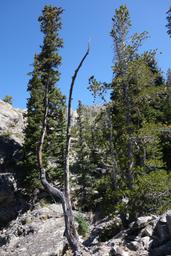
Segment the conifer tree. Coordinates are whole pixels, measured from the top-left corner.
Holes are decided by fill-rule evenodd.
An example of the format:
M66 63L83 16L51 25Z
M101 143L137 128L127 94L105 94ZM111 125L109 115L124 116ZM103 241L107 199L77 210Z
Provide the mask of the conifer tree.
M102 168L102 154L101 149L99 144L104 142L104 138L102 141L102 136L100 128L97 124L96 119L100 111L98 107L90 107L83 105L79 100L79 105L77 110L77 114L76 133L77 141L74 146L77 156L75 165L76 165L75 169L77 170L79 189L78 193L77 193L79 201L79 205L82 209L87 210L93 209L95 204L92 201L94 196L95 184L98 178Z
M63 10L60 8L49 6L45 6L43 10L42 14L39 18L39 22L41 23L41 30L44 35L43 44L41 47L41 51L39 54L35 55L33 72L31 73L32 77L29 82L28 89L30 96L27 103L27 125L25 131L25 141L24 145L25 163L26 168L25 179L26 184L32 188L36 187L39 183L39 179L36 161L36 151L40 137L43 117L45 92L46 88L48 88L49 105L48 115L47 136L45 142L44 153L44 161L46 166L48 165L50 170L47 174L60 181L63 175L64 158L65 128L65 98L60 92L59 88L55 87L56 83L59 79L60 75L58 68L61 63L61 58L58 53L59 48L63 46L62 40L59 36L59 31L61 28L60 16ZM50 161L51 165L49 165Z
M79 204L83 210L86 206L87 208L89 207L89 203L88 203L90 199L88 191L91 188L92 182L90 158L89 159L90 153L89 141L90 133L90 120L87 119L86 110L86 109L81 102L80 100L77 111L77 115L78 114L76 126L77 126L77 131L76 135L78 140L77 139L77 143L74 146L76 147L77 157L77 165L78 183L80 188L79 189L78 194Z
M117 119L116 113L118 115L120 127L121 129L118 130L119 127L116 127L118 131L118 138L122 137L122 144L120 140L120 142L123 146L123 141L125 141L124 145L125 148L123 152L128 157L123 168L127 182L128 188L131 188L133 184L133 156L133 145L131 141L132 134L133 132L132 128L131 109L131 93L128 82L126 78L126 74L128 69L129 61L130 63L137 54L137 50L142 40L146 35L143 33L139 35L137 33L130 38L131 44L128 44L128 35L131 24L129 13L127 6L123 5L118 9L116 10L115 14L112 19L113 23L111 34L114 42L115 56L116 60L113 69L114 74L115 78L118 82L117 83L113 82L113 89L112 100L115 106L113 110L114 118ZM116 125L118 126L118 119ZM124 134L124 139L122 136Z
M168 34L171 38L171 8L169 8L169 10L167 12L167 22L168 22L166 26L168 30L167 31Z

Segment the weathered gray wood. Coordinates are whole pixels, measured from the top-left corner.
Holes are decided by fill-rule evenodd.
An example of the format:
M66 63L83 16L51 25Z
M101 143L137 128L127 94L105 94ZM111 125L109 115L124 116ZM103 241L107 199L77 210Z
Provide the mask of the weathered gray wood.
M69 163L70 143L71 133L70 135L71 125L71 112L72 94L76 78L79 71L89 53L89 46L85 54L74 73L71 83L68 104L68 110L66 142L65 168L64 173L64 192L55 187L47 181L46 176L46 171L43 166L43 158L42 156L44 140L46 135L47 124L48 108L48 84L46 85L45 92L45 106L43 122L41 135L40 140L40 142L37 149L37 157L38 165L40 173L40 177L42 184L47 191L51 194L52 194L54 198L59 198L62 204L64 214L65 226L65 231L64 233L73 252L75 256L83 255L82 254L78 237L77 232L75 227L74 218L72 210L70 194L70 178Z

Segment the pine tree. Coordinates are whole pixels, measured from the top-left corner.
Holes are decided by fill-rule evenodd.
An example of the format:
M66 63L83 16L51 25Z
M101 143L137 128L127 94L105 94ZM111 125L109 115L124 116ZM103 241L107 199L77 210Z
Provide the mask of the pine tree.
M167 22L168 22L166 26L168 30L167 31L168 34L171 38L171 8L169 8L169 10L167 12Z
M114 118L117 119L116 128L118 131L118 140L120 137L121 141L118 143L122 146L124 141L124 149L119 150L123 154L127 156L126 161L122 161L122 169L124 170L128 188L131 188L133 184L133 167L134 163L133 154L133 144L131 139L133 132L131 113L132 105L131 98L133 94L130 88L129 83L127 79L127 75L129 63L137 56L137 50L146 35L145 33L139 34L141 35L136 34L129 38L128 37L129 30L131 26L131 23L128 9L125 5L121 5L119 9L116 10L115 14L112 19L113 25L111 33L114 43L115 54L116 58L115 65L113 66L113 70L115 78L113 81L113 87L112 100L114 104L113 113ZM118 129L118 120L119 122L120 129ZM127 43L129 39L131 43ZM124 137L122 136L124 133Z
M33 73L31 73L32 77L29 82L28 89L30 96L27 103L27 125L25 131L25 141L24 145L25 163L24 163L26 170L25 177L25 181L28 187L32 189L38 185L40 186L39 177L36 161L36 151L40 137L44 110L45 89L48 88L49 105L48 116L47 136L45 142L44 153L44 164L49 166L49 170L48 175L58 180L58 182L62 180L64 163L65 123L65 98L61 93L59 89L55 87L56 83L59 79L60 75L58 69L61 62L61 58L58 53L58 51L63 45L62 39L59 38L59 31L61 28L60 16L63 10L60 8L49 6L45 6L43 10L42 14L39 18L39 22L41 23L41 30L44 35L43 44L41 47L41 52L35 56Z
M77 120L75 130L76 128L76 133L77 143L74 144L74 148L76 152L77 158L75 169L77 170L76 175L78 175L78 184L79 188L77 192L76 191L79 205L80 208L84 209L84 210L89 208L90 206L91 195L90 191L92 188L92 181L93 179L91 166L90 159L90 149L89 145L90 135L90 120L88 120L86 113L86 107L84 107L80 100L78 104L77 115Z
M73 145L72 149L76 154L75 161L72 168L77 176L77 180L78 188L76 192L79 207L84 210L90 210L95 206L92 203L93 194L95 182L95 178L97 174L97 169L96 171L98 165L96 157L99 156L95 146L96 135L94 127L94 120L97 114L95 109L87 106L83 105L80 100L78 104L77 115L77 121L73 129L73 135L75 138L75 142Z

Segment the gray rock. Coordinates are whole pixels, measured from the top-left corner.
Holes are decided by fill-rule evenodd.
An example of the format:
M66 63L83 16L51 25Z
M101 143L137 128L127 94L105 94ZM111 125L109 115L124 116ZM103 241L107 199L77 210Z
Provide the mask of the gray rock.
M146 237L141 238L141 242L143 246L144 249L147 250L150 248L150 243L151 245L152 241L150 241L150 237L148 236L144 236Z
M169 211L167 211L166 216L167 223L167 227L169 232L170 238L171 240L171 210Z
M0 174L0 226L2 226L6 224L11 220L16 217L17 213L16 209L15 208L16 202L15 193L16 187L16 183L13 175L8 173L6 174Z
M137 251L138 250L140 245L139 244L137 241L133 241L127 244L127 248L131 250L132 251Z
M18 160L20 160L22 155L21 154L21 145L17 143L17 142L10 138L5 136L0 135L0 173L14 172L14 169Z
M3 135L9 136L9 137L14 139L14 140L20 144L24 143L23 142L24 137L23 134L23 130L25 126L25 122L24 115L22 115L26 112L23 110L14 108L11 104L6 103L1 100L0 101L0 134Z
M62 251L64 246L66 242L63 236L64 230L64 222L61 205L54 205L48 205L45 207L31 211L30 210L20 216L15 220L11 222L10 226L8 228L1 231L1 236L6 238L6 244L0 247L0 255L7 256L30 256L28 255L43 256L58 255Z
M109 256L139 256L137 255L144 256L165 256L171 255L171 239L170 232L171 210L160 216L147 216L138 218L135 222L131 224L127 230L122 230L110 240L105 242L103 247L106 251L111 248ZM105 255L100 248L102 248L97 242L96 245L92 244L93 249L95 247L99 254L94 254L100 256ZM99 247L99 252L98 250ZM104 225L105 228L105 224Z
M168 227L167 218L165 217L166 215L166 213L162 215L159 219L157 223L155 223L156 225L154 226L153 233L153 247L156 247L161 245L169 240L170 236L169 237ZM166 218L166 223L165 221Z
M166 223L167 222L166 217L166 213L164 213L159 219L160 222L162 223Z
M142 231L141 234L142 237L148 236L151 237L152 236L154 231L154 227L151 225L146 226Z
M119 247L113 247L110 252L112 254L110 255L117 256L130 256L130 255L129 251L127 251L123 248L121 246Z
M146 227L153 219L154 221L154 217L152 216L142 216L144 217L139 217L135 223L134 222L134 227L136 227L140 229Z

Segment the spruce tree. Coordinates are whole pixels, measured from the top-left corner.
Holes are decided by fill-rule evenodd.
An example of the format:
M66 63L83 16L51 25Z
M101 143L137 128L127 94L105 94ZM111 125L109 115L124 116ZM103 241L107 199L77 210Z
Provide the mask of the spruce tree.
M48 175L54 178L59 182L62 180L64 163L65 123L65 98L56 86L56 82L58 82L60 77L59 66L61 63L61 58L58 52L63 45L63 41L59 36L59 32L62 26L60 18L63 10L60 8L49 6L45 6L41 15L38 19L41 25L41 30L44 35L43 44L41 47L41 51L39 54L35 55L33 72L31 73L32 77L29 82L28 87L29 96L27 104L27 125L25 131L24 156L24 163L26 171L25 174L25 180L27 187L32 189L40 185L39 176L37 169L36 151L40 137L44 110L45 89L48 88L49 107L48 114L47 136L45 142L44 153L44 164L49 167Z

